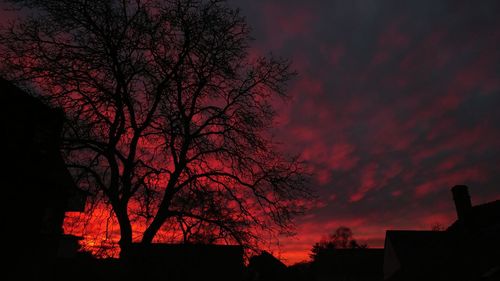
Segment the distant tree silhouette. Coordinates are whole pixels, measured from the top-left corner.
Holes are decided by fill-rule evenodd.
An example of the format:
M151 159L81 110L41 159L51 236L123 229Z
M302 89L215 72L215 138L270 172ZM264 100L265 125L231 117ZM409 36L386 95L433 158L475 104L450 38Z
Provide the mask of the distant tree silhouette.
M438 222L431 224L431 230L434 231L442 231L446 230L446 227L442 224Z
M319 259L325 253L332 251L336 249L350 249L367 248L367 244L359 244L353 237L353 233L351 229L347 227L341 226L336 229L334 233L330 234L329 236L314 244L311 250L311 257L313 261Z
M185 239L215 241L253 245L260 238L263 230L275 233L288 231L293 216L301 212L310 195L303 163L295 156L290 156L279 150L268 129L273 126L275 102L286 98L286 84L294 76L288 61L272 57L249 57L249 28L238 10L229 8L225 1L207 0L111 0L97 1L75 0L10 0L17 5L28 9L28 15L2 30L0 37L0 53L2 57L2 75L33 88L51 103L64 109L68 119L65 135L65 155L80 185L111 206L120 227L120 246L123 255L132 242L133 222L141 221L146 227L142 237L142 243L150 243L162 226L180 223L184 229Z

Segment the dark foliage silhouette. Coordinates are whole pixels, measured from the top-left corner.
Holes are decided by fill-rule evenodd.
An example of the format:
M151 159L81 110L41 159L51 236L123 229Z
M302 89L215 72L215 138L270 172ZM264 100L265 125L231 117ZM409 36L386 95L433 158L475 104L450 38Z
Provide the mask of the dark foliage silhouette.
M311 250L311 257L314 261L320 259L324 254L335 250L336 249L360 249L367 248L367 244L359 244L353 237L353 233L351 229L347 227L341 226L336 229L334 233L330 234L329 236L314 244Z
M340 226L332 233L328 237L324 238L319 242L314 244L311 251L311 260L310 273L314 276L313 280L382 280L383 274L383 263L384 253L383 249L368 249L367 244L361 244L354 238L354 234L350 228L344 226Z
M95 202L100 200L112 209L120 228L120 248L125 255L135 236L142 237L142 243L151 243L162 226L170 230L182 230L185 241L236 243L250 247L256 245L264 230L273 234L289 232L293 217L302 211L311 194L306 184L305 168L298 157L287 155L279 150L268 129L272 127L275 114L272 105L286 98L286 84L293 75L286 60L269 57L250 58L248 54L249 28L237 10L228 7L224 1L204 1L108 0L104 1L64 0L14 0L9 2L28 9L28 16L3 29L0 36L0 51L3 61L1 72L9 78L32 88L51 104L63 108L67 116L63 143L66 160L80 187L89 191ZM142 224L141 234L133 228Z

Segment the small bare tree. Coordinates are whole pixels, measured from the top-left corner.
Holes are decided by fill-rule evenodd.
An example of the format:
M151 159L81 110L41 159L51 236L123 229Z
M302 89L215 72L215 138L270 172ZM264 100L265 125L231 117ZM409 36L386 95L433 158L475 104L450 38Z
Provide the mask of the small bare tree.
M187 237L196 229L204 229L203 239L253 246L264 230L274 233L288 231L292 218L303 210L303 203L311 197L307 187L304 167L297 157L291 157L279 150L269 131L275 115L272 104L286 97L286 84L293 75L287 61L271 57L249 58L249 28L237 10L228 7L224 1L210 0L10 0L17 6L27 8L27 16L2 29L0 37L0 51L3 61L1 73L11 79L29 85L55 106L63 107L68 119L65 135L65 156L81 185L111 206L120 227L120 248L124 254L133 240L133 222L141 221L147 226L142 236L142 243L150 243L162 226L180 222Z

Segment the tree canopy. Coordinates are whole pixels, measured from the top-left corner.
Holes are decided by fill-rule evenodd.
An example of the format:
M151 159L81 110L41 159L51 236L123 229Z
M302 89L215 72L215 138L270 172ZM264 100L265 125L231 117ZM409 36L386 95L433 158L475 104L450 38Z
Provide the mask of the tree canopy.
M123 254L135 238L150 244L163 225L183 231L185 241L194 240L241 244L247 246L257 245L264 231L275 234L289 232L293 217L304 210L304 205L311 196L307 183L306 170L299 157L288 154L279 148L270 131L274 125L275 103L287 99L286 86L293 75L289 61L271 56L249 56L250 29L238 10L229 7L225 1L209 0L107 0L99 1L77 0L10 0L13 4L28 9L25 16L3 28L0 34L1 74L31 88L49 103L64 110L67 118L64 135L64 156L79 186L110 207L120 226L120 246ZM138 222L145 226L138 238L133 235Z

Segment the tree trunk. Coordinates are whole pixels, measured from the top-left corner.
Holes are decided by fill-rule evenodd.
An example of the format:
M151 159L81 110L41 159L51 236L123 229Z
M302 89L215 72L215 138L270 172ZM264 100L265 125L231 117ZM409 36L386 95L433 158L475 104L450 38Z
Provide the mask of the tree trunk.
M131 223L129 219L126 207L115 208L115 214L116 214L120 229L120 238L119 242L120 250L120 258L122 259L128 257L129 252L132 241L132 228Z
M170 203L174 194L170 192L166 192L163 199L153 220L149 226L145 229L141 243L146 244L151 244L155 236L165 221L169 216L169 211ZM173 186L177 180L180 174L179 169L176 169L170 179L166 189L168 191L173 189Z
M155 236L163 224L165 220L162 216L156 215L151 224L149 225L145 231L141 242L144 244L151 244Z

